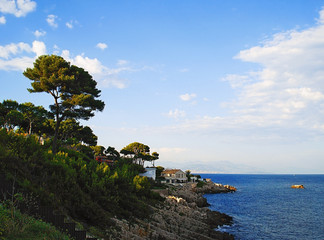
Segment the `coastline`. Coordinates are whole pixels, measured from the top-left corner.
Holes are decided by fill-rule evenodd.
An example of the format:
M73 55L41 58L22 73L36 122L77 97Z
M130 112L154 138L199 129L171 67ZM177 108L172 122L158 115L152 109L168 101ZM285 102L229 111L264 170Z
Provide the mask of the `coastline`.
M210 182L201 187L197 187L197 183L188 183L181 186L169 186L169 189L154 190L164 197L165 201L158 206L152 206L153 213L146 221L142 220L136 219L131 223L125 220L114 219L119 230L113 233L113 239L120 239L124 240L131 239L142 240L146 239L167 240L171 239L179 240L184 239L195 240L199 239L204 240L210 240L214 239L225 240L233 240L234 236L224 232L217 231L218 226L228 225L232 225L232 217L220 212L214 211L208 208L209 204L203 195L207 193L226 193L234 191L221 185Z

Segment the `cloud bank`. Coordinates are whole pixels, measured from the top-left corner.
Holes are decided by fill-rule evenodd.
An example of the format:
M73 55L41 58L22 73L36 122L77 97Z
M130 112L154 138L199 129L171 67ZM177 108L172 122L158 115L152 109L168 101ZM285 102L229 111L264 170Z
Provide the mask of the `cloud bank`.
M4 13L5 14L12 14L16 16L17 17L23 17L25 16L36 9L36 2L28 0L0 0L0 12Z
M222 116L213 115L205 116L199 116L193 119L186 119L174 126L169 126L167 130L178 132L200 132L204 131L209 134L219 133L223 136L234 136L238 138L242 136L248 136L252 138L277 139L288 137L298 139L323 136L324 127L324 10L321 10L314 26L303 30L291 30L273 35L272 37L256 46L240 51L234 58L238 60L258 64L257 68L241 74L229 74L222 79L228 82L237 94L236 98L229 102L222 103L222 107L229 109L229 114ZM184 101L189 101L196 97L196 94L185 93L179 97ZM177 112L170 112L171 117Z
M97 58L89 58L83 54L77 55L74 57L71 55L69 50L62 50L61 56L71 63L75 65L83 68L91 74L101 87L113 87L121 89L127 87L127 80L119 78L119 74L124 72L137 71L128 66L128 62L123 59L123 64L116 63L119 65L115 68L110 68L101 63ZM32 67L35 60L38 56L42 55L47 54L47 51L45 43L41 41L34 41L31 45L27 43L22 42L16 43L11 43L7 45L1 46L0 44L0 70L11 71L24 71L28 67ZM40 36L46 33L37 31L33 34ZM55 44L54 48L55 54L59 55L58 48Z
M124 72L135 71L131 67L125 66L120 66L116 68L110 68L104 65L96 58L91 58L87 57L83 54L73 57L68 50L63 50L61 55L65 59L75 65L83 68L89 72L98 82L101 87L115 87L121 89L125 88L127 85L126 80L119 78L120 73Z
M41 55L46 54L46 47L44 43L40 41L35 41L30 45L24 42L16 43L12 43L4 46L0 46L0 70L11 71L24 71L28 67L32 67L33 62L37 57Z
M259 119L258 123L263 125L284 124L310 128L320 128L324 130L323 126L324 120L323 116L324 110L324 62L323 58L324 50L324 10L322 10L317 25L311 28L299 31L293 30L277 34L261 45L240 51L235 58L247 62L257 63L262 67L261 70L251 72L241 75L230 75L226 77L232 87L240 92L238 99L228 104L236 114L250 118Z

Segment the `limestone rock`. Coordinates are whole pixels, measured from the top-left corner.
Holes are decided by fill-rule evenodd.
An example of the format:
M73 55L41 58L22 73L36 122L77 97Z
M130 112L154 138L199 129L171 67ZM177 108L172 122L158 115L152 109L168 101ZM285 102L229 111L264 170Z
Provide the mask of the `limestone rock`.
M202 190L197 188L195 184L190 183L180 187L170 187L167 192L165 191L161 192L161 195L165 196L165 203L153 207L154 213L145 220L136 219L131 223L124 220L115 219L118 230L110 239L116 239L129 240L127 239L142 240L146 239L155 240L198 240L210 240L214 239L225 240L234 240L233 236L227 233L215 231L215 228L224 224L229 225L232 223L232 218L225 214L214 211L212 211L206 207L208 205L207 201L203 196L204 191L222 192L226 192L230 191L223 186L213 186L213 182ZM168 193L168 197L164 195Z

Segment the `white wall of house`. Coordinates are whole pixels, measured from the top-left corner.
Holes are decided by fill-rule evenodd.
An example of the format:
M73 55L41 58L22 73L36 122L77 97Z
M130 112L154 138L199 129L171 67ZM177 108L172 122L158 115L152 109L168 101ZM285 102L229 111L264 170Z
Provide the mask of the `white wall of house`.
M167 183L182 183L187 182L187 178L185 173L182 171L180 170L174 173L168 173L162 174L165 179Z

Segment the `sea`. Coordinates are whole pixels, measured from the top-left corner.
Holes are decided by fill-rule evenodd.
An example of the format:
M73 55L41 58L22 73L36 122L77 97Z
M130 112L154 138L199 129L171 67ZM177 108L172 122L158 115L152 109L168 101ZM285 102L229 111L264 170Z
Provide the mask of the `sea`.
M205 196L210 205L210 209L224 213L233 217L233 225L220 227L218 230L232 234L236 240L294 240L298 239L305 240L324 240L324 175L271 175L227 174L199 174L204 178L211 178L213 182L218 183L231 185L237 188L237 192L222 194L206 194ZM290 187L293 185L303 185L305 189L294 189Z

